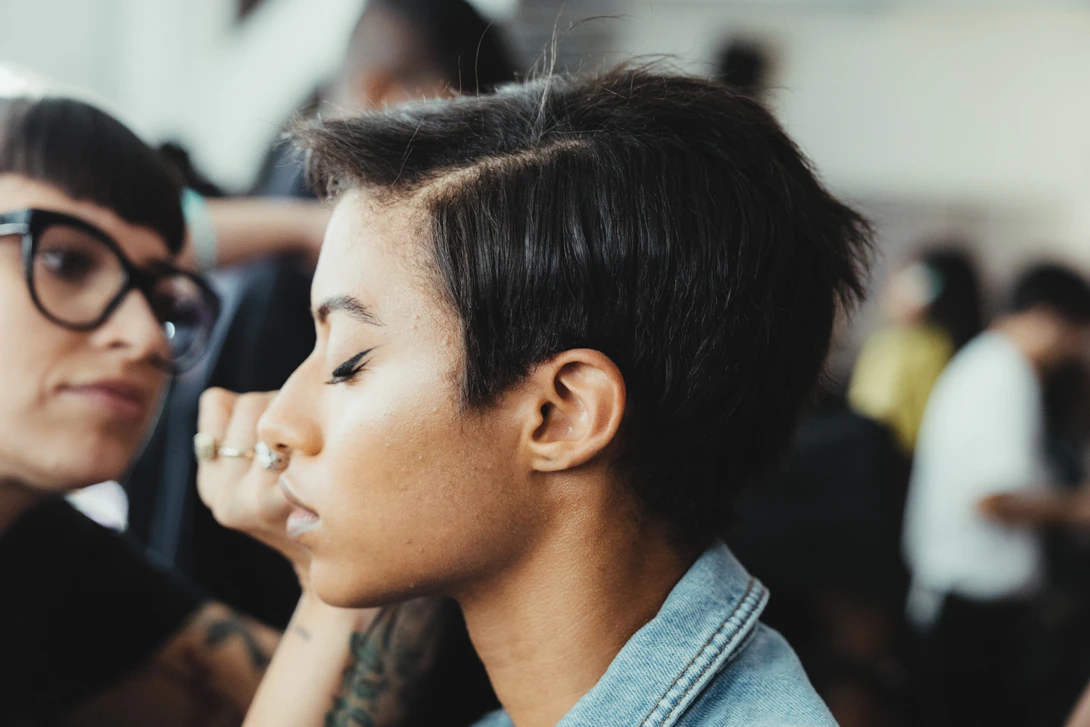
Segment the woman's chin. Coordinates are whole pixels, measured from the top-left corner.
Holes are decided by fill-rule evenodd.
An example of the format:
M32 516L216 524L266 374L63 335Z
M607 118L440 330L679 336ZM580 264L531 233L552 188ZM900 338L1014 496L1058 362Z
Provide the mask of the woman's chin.
M72 492L98 483L120 480L130 468L133 458L128 448L119 448L118 452L112 448L104 448L97 453L73 453L70 457L57 462L55 467L51 467L40 473L40 479L33 483L36 487L56 493Z
M361 570L336 568L325 565L314 559L310 566L310 585L313 592L319 599L328 605L340 608L371 608L380 607L413 599L426 594L415 584L385 582L380 583L370 579L365 581L360 578Z

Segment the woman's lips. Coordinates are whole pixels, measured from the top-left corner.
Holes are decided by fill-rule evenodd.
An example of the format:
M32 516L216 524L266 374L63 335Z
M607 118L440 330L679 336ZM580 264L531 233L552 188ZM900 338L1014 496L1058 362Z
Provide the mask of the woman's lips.
M115 417L124 419L141 420L147 416L152 394L148 389L124 380L103 380L92 383L63 385L60 389L62 393L74 395Z
M278 484L287 501L294 507L287 519L286 526L287 536L293 540L314 529L320 525L320 516L312 509L301 501L288 481L282 477L278 480Z
M302 508L294 508L288 517L286 523L286 531L289 538L295 540L299 538L306 533L318 527L320 523L320 518L316 513Z

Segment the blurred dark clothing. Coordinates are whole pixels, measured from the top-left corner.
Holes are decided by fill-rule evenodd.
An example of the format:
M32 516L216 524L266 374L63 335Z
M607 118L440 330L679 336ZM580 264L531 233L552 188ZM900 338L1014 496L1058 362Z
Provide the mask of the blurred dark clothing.
M0 656L0 720L5 725L53 724L64 713L111 686L148 659L196 613L202 601L200 594L169 572L150 563L140 546L92 521L61 499L41 505L25 515L0 537L0 573L4 573L4 590L0 602L0 621L5 625Z
M844 588L866 592L882 600L898 598L904 589L905 574L899 553L899 534L906 468L890 429L837 403L830 403L802 420L781 475L773 484L747 492L738 506L738 521L728 542L748 568L769 585L801 591L830 588Z
M1036 724L1042 681L1042 661L1034 636L1039 633L1037 601L976 601L948 594L931 633L922 637L925 668L922 695L922 716L925 724L937 727L1021 727Z
M256 183L252 191L253 196L301 198L302 199L315 199L314 195L307 183L306 167L304 155L294 147L290 140L282 140L271 148L263 163Z
M752 573L766 583L774 595L763 618L794 646L818 692L828 701L835 716L839 707L832 697L847 688L866 695L868 713L885 715L903 710L908 687L906 672L897 657L902 638L902 605L908 577L899 552L900 526L908 467L891 429L849 409L843 401L830 399L802 420L780 476L771 484L751 490L738 505L738 521L727 540Z
M468 727L485 715L501 707L485 670L471 643L460 607L451 599L446 599L441 614L440 642L437 648L437 662L422 684L411 706L412 710L405 721L404 727Z
M1090 535L1084 529L1052 528L1044 536L1048 588L1042 599L1041 621L1036 636L1046 660L1039 713L1034 725L1061 725L1090 679ZM1050 470L1058 486L1065 489L1081 487L1089 480L1084 455L1090 442L1090 379L1084 366L1073 362L1053 372L1044 381L1044 391L1047 458Z

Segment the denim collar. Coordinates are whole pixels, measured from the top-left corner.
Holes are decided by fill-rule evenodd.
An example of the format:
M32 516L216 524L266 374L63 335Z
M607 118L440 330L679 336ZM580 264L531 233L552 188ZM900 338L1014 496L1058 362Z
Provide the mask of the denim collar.
M756 579L749 575L723 542L718 542L706 550L674 587L656 616L635 634L619 652L597 684L577 702L556 727L671 727L734 658L738 655L758 626L758 620L768 601L768 590ZM500 710L478 723L476 727L511 727L510 718Z
M617 655L601 679L559 723L558 727L590 724L659 727L673 725L741 648L755 628L768 600L768 591L757 579L750 576L724 543L718 542L703 553L672 590L658 614L632 637Z

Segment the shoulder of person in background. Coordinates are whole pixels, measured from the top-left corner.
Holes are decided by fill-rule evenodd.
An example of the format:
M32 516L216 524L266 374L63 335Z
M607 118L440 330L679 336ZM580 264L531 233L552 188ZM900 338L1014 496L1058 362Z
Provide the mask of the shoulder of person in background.
M231 724L241 721L280 634L211 601L176 576L150 562L139 548L118 534L91 521L62 500L48 501L26 514L0 537L0 569L13 595L0 599L0 615L6 623L19 625L8 632L2 657L8 677L0 683L0 700L8 717L54 720L74 719L81 725L138 725Z

